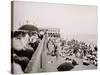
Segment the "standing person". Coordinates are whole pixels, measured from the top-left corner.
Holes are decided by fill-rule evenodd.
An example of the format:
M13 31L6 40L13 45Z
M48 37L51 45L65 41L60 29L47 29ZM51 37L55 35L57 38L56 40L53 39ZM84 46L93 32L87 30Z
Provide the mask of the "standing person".
M49 47L50 38L49 37L47 43L46 47L47 45L48 54L49 56L50 52Z
M23 55L29 58L30 60L33 54L34 50L29 44L29 38L30 40L28 33L27 32L23 32L22 34L21 41L25 49Z
M56 58L57 60L59 56L59 51L61 50L60 43L58 42L56 43L55 44L55 51L54 49Z
M42 31L40 31L38 35L38 36L42 41L43 38L44 32Z
M25 46L23 45L21 41L22 33L21 31L15 31L14 34L13 40L12 45L13 43L12 48L12 52L11 56L12 54L12 59L13 59L12 63L16 63L20 65L24 73L24 70L27 65L29 61L28 56L27 58L24 54L23 56L25 50ZM16 65L16 67L17 67L17 66Z
M30 39L29 39L31 47L35 50L37 49L40 39L39 41L38 37L37 32L32 33L31 31L30 35Z
M52 43L50 37L48 41L47 40L47 44L48 56L50 54L51 56L52 48Z
M15 31L14 34L13 40L12 45L13 43L13 48L18 51L23 50L25 50L25 48L22 42L21 43L22 32L20 31Z

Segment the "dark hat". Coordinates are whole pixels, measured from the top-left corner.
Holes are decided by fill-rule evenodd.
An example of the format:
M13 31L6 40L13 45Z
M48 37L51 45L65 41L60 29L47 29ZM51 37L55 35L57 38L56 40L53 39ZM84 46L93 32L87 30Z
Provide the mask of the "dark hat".
M21 34L23 32L19 31L14 31L14 37L15 37Z

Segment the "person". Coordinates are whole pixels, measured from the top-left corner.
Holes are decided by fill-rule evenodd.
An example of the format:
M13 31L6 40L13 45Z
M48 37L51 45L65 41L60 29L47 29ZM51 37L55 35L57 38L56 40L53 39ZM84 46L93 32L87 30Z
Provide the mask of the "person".
M26 45L24 44L25 40L24 42L22 41L23 37L25 37L23 32L21 31L16 31L15 30L13 39L12 52L11 50L12 54L12 57L14 62L20 65L21 65L21 67L24 73L24 71L28 63L32 56L33 52L33 50L32 49L28 49Z
M22 52L23 56L24 56L28 57L30 60L33 54L34 50L29 44L29 40L30 38L27 32L23 32L22 34L21 41L24 46L25 49L23 53Z
M47 46L48 54L52 53L51 52L51 48L50 50L52 43L50 37L47 42Z
M43 38L44 32L42 31L40 31L38 35L38 36L42 41Z
M18 54L17 55L22 57L23 56L28 57L30 60L34 51L31 47L29 47L28 43L25 39L25 37L26 37L24 33L20 32L19 31L19 35L18 33L16 37L14 35L13 41L13 45L14 53Z
M20 32L16 31L14 32L13 43L13 48L18 51L23 50L25 50L25 48L22 42L21 43L21 39L22 33Z
M52 38L50 38L47 43L47 47L48 53L46 54L53 56L55 56L55 47L54 42L50 39Z
M56 43L54 43L54 50L55 48L54 52L56 57L57 60L58 58L60 53L59 52L61 49L60 43L58 42Z
M29 43L34 50L36 50L40 41L38 38L37 32L32 32L34 33L30 32L29 34L30 36Z
M30 38L28 34L28 32L23 32L22 35L21 40L24 46L28 48L29 48L29 44L28 46L29 43L29 40Z

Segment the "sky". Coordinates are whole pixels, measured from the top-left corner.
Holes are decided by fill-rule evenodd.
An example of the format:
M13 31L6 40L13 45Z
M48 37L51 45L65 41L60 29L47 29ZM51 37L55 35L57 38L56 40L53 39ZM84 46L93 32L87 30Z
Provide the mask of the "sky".
M97 33L97 6L78 5L63 4L47 3L43 3L39 2L41 3L33 2L27 2L15 1L14 4L14 10L13 14L14 12L13 19L14 23L13 21L14 28L12 29L16 30L21 26L24 24L26 24L28 20L29 25L30 24L32 24L38 27L42 27L55 28L60 28L61 33L62 35L69 34L91 34L96 35Z

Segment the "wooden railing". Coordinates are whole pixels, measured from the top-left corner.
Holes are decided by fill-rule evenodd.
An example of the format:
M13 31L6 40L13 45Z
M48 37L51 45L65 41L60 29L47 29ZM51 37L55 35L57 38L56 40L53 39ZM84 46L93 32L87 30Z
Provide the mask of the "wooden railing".
M28 64L25 70L25 73L33 73L40 72L40 70L42 66L42 62L41 58L42 54L44 47L43 49L45 41L45 36L44 36L36 50Z

